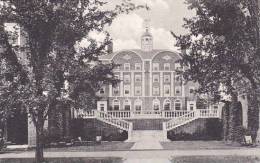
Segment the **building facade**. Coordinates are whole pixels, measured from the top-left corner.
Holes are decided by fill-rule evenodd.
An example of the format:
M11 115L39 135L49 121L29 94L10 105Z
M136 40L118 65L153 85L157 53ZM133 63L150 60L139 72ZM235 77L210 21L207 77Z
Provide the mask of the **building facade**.
M115 76L122 81L117 86L113 87L110 85L106 85L102 87L98 94L103 99L97 102L98 110L105 111L133 111L138 112L155 111L153 112L168 110L186 110L191 111L196 109L196 99L194 92L197 84L190 82L184 83L181 76L176 72L182 68L178 60L181 58L179 53L168 50L153 49L153 37L147 26L141 38L141 49L125 50L117 52L113 52L108 55L102 57L101 60L104 63L110 63L112 62L119 65L114 71Z

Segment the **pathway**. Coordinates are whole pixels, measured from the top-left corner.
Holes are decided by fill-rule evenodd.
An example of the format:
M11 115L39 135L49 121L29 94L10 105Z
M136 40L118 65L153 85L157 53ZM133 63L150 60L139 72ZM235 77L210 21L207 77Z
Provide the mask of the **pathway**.
M132 150L145 150L149 149L153 150L158 149L163 149L163 148L160 143L160 141L164 141L162 140L163 136L162 134L163 134L161 130L134 130L132 134L132 137L131 142L135 142L135 143L131 149Z

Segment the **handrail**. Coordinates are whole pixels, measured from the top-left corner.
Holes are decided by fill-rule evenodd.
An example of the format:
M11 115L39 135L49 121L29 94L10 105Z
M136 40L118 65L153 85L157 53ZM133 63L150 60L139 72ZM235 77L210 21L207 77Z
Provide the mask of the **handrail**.
M74 114L75 116L75 118L85 118L83 119L91 118L95 118L99 119L99 120L109 124L117 127L123 130L129 131L132 130L132 123L121 119L116 118L109 114L108 113L96 110L75 110Z
M197 109L199 110L189 112L188 113L173 119L165 123L164 130L166 130L168 131L173 129L177 127L185 124L188 123L193 120L200 118L220 118L220 111L217 109Z
M167 122L166 123L166 128L164 129L169 130L170 130L185 122L189 122L188 121L195 118L196 116L196 112L194 111L192 111L188 113L176 118L171 120Z

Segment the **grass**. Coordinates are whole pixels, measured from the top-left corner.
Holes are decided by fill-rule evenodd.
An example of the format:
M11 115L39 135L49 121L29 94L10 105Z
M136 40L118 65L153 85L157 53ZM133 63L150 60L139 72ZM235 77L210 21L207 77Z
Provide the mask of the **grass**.
M186 156L182 157L173 157L171 161L173 163L258 163L260 162L260 158L252 156L245 157L241 156Z
M221 141L175 141L171 142L161 142L161 144L163 147L163 149L170 150L197 150L210 149L214 150L215 149L236 149L247 148L251 148L249 147L240 147L242 146L237 144L229 145L228 145Z
M46 163L121 163L123 162L121 158L114 158L110 157L112 158L47 158L45 162ZM0 163L34 163L34 159L29 158L17 159L12 158L10 159L0 159Z
M52 152L58 152L62 151L71 152L75 151L75 152L79 151L83 152L100 151L119 151L130 150L131 148L134 144L133 142L102 142L102 143L98 145L84 146L76 146L61 148L46 148L45 151Z

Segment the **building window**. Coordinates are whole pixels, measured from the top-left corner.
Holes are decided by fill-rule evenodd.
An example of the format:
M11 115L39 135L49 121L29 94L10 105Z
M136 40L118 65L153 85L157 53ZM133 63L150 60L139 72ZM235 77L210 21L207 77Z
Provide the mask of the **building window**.
M171 103L169 99L166 99L164 102L164 110L170 110L170 107Z
M159 63L153 63L153 68L152 66L153 70L154 71L159 71Z
M194 87L190 87L189 90L189 92L190 96L194 95L195 91L194 92Z
M194 109L194 104L190 104L190 111L193 111Z
M129 71L130 69L130 63L125 63L124 66L124 70Z
M175 110L181 110L181 101L180 100L176 100L174 104L175 108Z
M124 103L124 110L130 111L131 109L131 101L129 100L125 100Z
M142 101L140 99L136 99L138 100L135 100L134 107L136 112L137 111L141 111L142 107Z
M124 85L124 94L125 96L129 96L130 94L130 85Z
M159 87L155 86L153 88L153 95L155 96L159 96L160 95L159 91Z
M141 96L142 94L142 90L141 86L135 86L135 96Z
M114 101L113 99L113 109L115 110L119 110L120 106L120 104L119 100L115 99Z
M181 80L181 79L180 75L175 75L175 82L180 82Z
M170 96L170 85L164 85L164 96Z
M153 100L153 110L157 111L160 110L160 101L158 99L154 99L156 100Z
M102 87L99 92L101 95L104 94L105 94L105 87Z
M141 75L135 75L135 82L141 82Z
M100 104L100 111L104 111L105 109L105 105L104 104Z
M181 87L175 87L175 95L180 96L181 94Z
M165 83L169 83L170 81L170 75L164 75L164 81Z
M181 67L180 63L176 62L175 65L175 70L180 70L181 68Z
M159 82L159 76L160 75L156 74L154 75L153 76L153 82L156 82L154 83Z
M116 95L114 96L119 95L119 85L118 85L114 87L113 88L113 94Z
M188 108L187 109L188 111L192 111L196 110L196 102L194 101L188 101L187 104Z
M164 70L169 71L170 69L170 63L164 63Z
M135 70L141 70L141 64L140 63L136 63L135 66Z
M130 75L128 74L126 75L124 75L124 82L126 83L130 83Z

